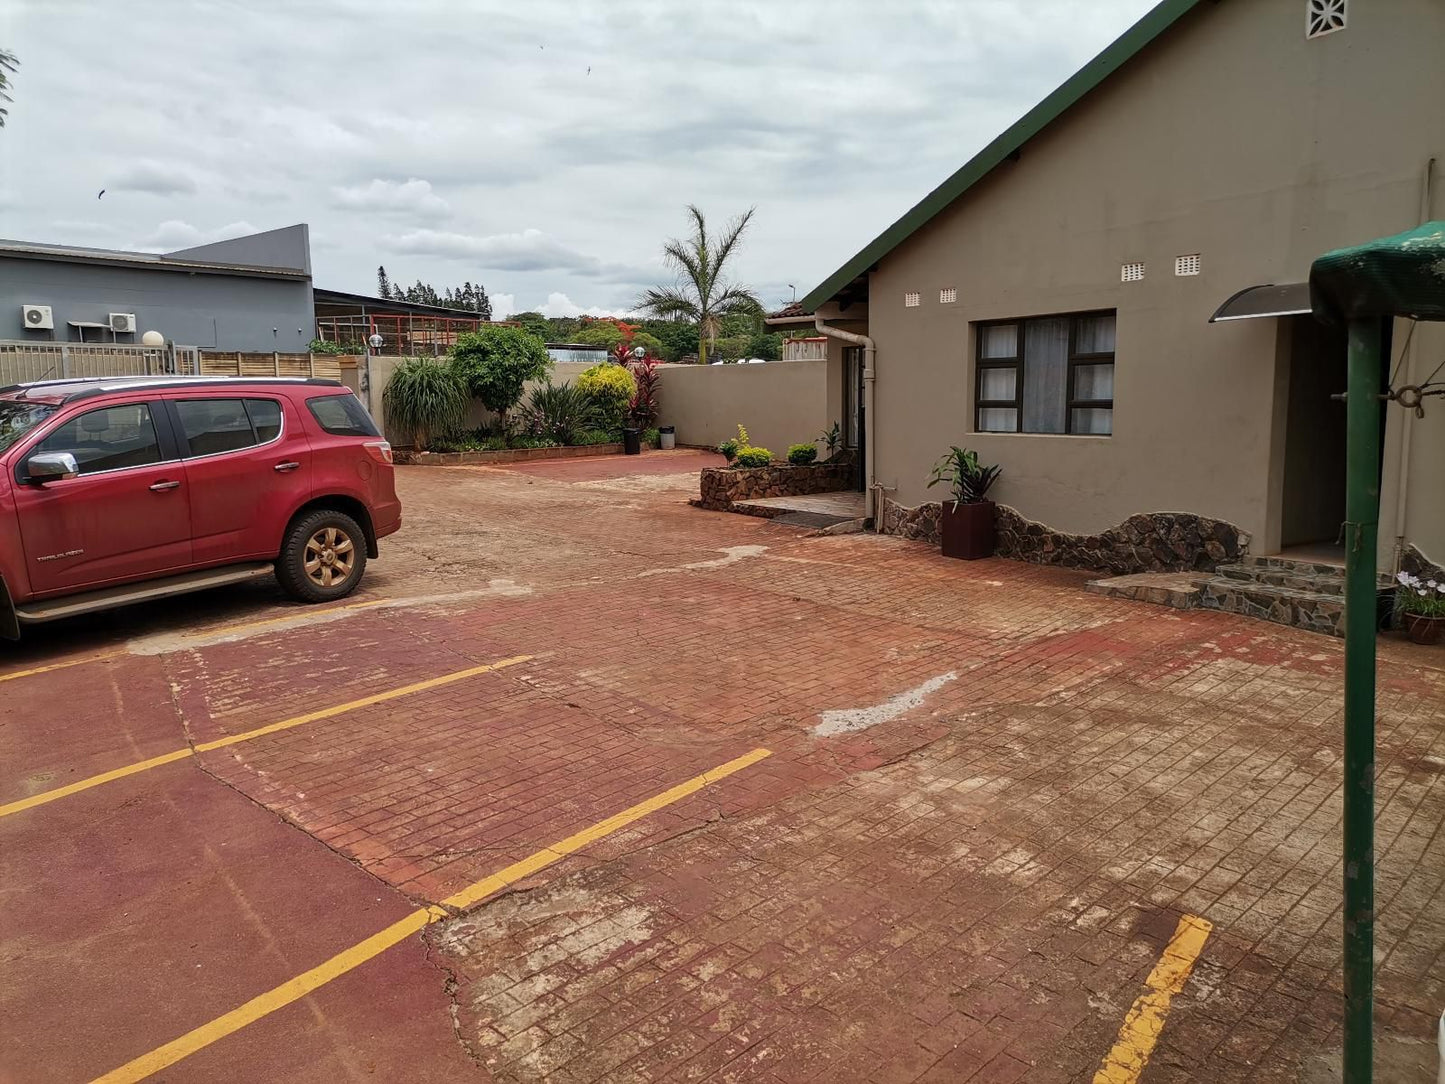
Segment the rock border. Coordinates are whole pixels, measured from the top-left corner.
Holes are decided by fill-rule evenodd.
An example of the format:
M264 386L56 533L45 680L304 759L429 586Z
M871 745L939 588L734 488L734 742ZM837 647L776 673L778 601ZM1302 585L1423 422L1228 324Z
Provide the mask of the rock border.
M997 505L998 542L997 555L1031 563L1111 572L1117 576L1147 572L1212 571L1220 564L1236 561L1248 552L1251 536L1231 523L1192 513L1180 512L1139 513L1098 534L1080 535L1059 531L1027 518L1012 507ZM911 508L884 499L883 533L938 545L940 504L930 502Z
M440 466L502 464L521 461L586 457L623 453L624 446L621 442L595 445L455 452L419 452L411 450L393 450L394 462L399 465Z
M856 468L853 462L836 458L827 462L802 465L775 462L764 468L705 468L701 471L699 499L692 501L695 506L712 510L732 511L735 503L763 498L799 496L852 488Z

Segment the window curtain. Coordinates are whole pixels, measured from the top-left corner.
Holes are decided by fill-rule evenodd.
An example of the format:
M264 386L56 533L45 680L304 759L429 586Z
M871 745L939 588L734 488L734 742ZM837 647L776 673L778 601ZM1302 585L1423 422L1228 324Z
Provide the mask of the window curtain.
M1039 433L1065 433L1069 343L1069 319L1065 317L1050 317L1026 321L1024 328L1023 431Z

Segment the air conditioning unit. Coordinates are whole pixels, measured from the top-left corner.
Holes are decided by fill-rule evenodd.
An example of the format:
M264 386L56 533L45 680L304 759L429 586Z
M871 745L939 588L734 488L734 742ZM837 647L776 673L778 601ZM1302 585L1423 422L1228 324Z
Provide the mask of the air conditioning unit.
M51 306L36 304L23 304L22 309L22 320L25 328L35 330L54 330L53 312Z
M113 333L135 333L137 326L135 313L123 313L111 312L109 316L109 326Z

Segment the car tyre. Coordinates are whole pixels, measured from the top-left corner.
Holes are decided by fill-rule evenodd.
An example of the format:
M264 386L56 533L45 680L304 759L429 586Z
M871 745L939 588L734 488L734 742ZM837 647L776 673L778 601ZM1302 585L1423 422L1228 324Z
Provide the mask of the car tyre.
M308 603L319 603L337 600L351 593L361 581L367 561L365 533L355 519L339 511L323 509L306 514L294 521L288 530L276 566L276 576L282 587L295 598Z

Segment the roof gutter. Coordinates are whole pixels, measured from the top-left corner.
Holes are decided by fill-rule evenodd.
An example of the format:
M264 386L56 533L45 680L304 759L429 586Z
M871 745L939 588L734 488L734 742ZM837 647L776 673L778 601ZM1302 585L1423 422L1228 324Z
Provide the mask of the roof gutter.
M864 382L863 424L862 428L865 487L865 518L874 519L875 532L881 530L882 510L877 505L873 438L874 399L876 356L876 344L870 336L845 331L827 324L822 314L814 314L814 325L821 334L863 348L865 361L863 376Z

